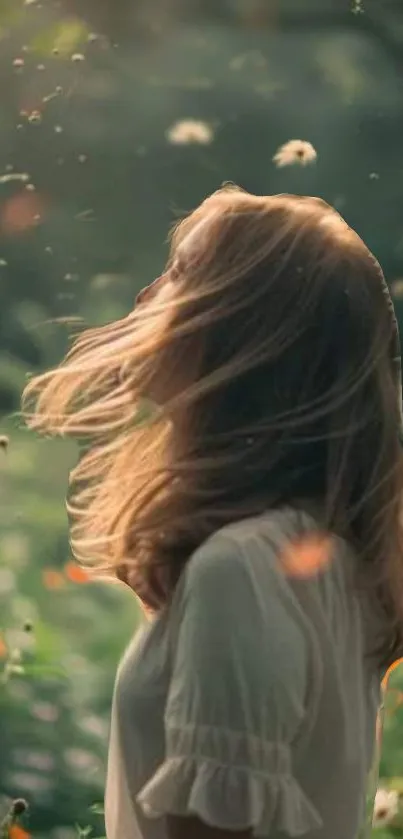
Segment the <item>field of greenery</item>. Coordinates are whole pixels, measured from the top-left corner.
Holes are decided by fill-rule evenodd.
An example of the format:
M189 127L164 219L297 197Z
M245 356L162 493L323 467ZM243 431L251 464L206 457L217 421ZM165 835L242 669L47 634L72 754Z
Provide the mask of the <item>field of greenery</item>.
M127 313L139 288L159 273L164 257L164 237L176 214L192 207L225 180L233 180L252 192L318 194L342 211L383 263L403 326L403 269L401 144L403 19L401 0L350 0L338 4L330 0L241 0L237 3L179 0L0 0L0 531L0 839L101 839L105 833L102 809L111 697L117 661L140 620L135 598L121 587L93 582L70 559L64 499L69 472L79 455L72 444L38 439L24 429L15 413L28 371L54 365L66 349L67 329L77 318L89 324L106 322ZM390 675L385 705L385 722L373 839L403 838L403 664ZM301 144L306 158L295 164L295 143Z
M9 439L8 448L1 448L0 520L0 814L4 817L14 799L26 799L30 809L4 834L11 839L27 839L31 835L40 839L72 839L79 836L103 837L102 803L110 701L116 664L124 646L135 628L138 614L135 600L120 589L88 581L84 572L70 561L63 496L68 470L74 462L75 454L65 444L37 441L30 435L22 433L14 422L3 422L1 430Z

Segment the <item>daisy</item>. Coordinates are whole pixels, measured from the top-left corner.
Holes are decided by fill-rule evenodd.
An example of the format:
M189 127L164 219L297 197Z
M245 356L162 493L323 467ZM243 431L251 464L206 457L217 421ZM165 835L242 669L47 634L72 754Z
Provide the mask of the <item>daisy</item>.
M373 824L374 827L381 827L387 825L394 819L398 812L398 806L399 798L398 793L394 790L388 790L379 788L376 793L375 801L374 805Z
M213 139L213 132L210 126L206 122L190 119L184 119L175 123L167 130L166 135L169 142L176 145L185 145L195 143L205 145L211 143Z
M317 157L317 152L310 142L295 139L289 141L280 147L276 152L273 158L274 163L280 168L286 166L295 164L306 165L315 162Z

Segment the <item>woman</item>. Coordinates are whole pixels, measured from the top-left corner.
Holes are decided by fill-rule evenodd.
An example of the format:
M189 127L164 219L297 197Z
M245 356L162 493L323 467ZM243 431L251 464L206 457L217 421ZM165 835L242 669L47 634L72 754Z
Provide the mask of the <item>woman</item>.
M26 419L32 429L86 439L85 453L72 474L72 545L76 558L129 585L151 615L124 656L118 672L113 703L106 800L107 839L217 839L298 836L321 839L355 839L362 823L382 676L399 655L403 633L403 561L401 515L402 480L400 351L395 317L381 268L358 236L322 199L286 195L259 197L228 186L212 195L174 230L169 261L163 275L142 294L134 311L121 321L83 332L59 368L32 379L23 395L25 408L35 396L34 410Z

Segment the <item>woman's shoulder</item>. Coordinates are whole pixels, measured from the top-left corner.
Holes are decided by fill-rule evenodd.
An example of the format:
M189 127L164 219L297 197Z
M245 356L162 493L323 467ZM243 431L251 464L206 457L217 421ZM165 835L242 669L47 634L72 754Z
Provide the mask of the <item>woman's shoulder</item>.
M300 632L309 646L318 647L318 638L325 630L337 647L337 639L342 640L351 631L361 635L364 647L373 632L376 616L367 597L355 589L356 556L351 547L335 534L327 533L324 527L319 505L309 504L291 505L269 510L261 515L231 523L216 531L196 550L187 563L176 602L179 614L183 605L197 601L208 614L221 599L231 600L234 609L260 614L265 624L277 621L277 631Z
M303 623L306 631L307 617L292 586L284 563L285 549L301 532L317 529L316 521L303 511L292 507L269 510L261 515L231 523L218 530L199 546L189 559L174 598L173 611L180 615L183 608L190 602L197 603L208 612L213 611L215 602L231 601L233 611L241 609L244 615L249 609L255 614L262 613L266 623L270 617L281 621Z
M189 559L186 570L186 576L192 579L201 574L231 574L243 568L250 572L260 570L282 576L284 571L281 561L281 556L286 545L291 543L304 533L320 532L320 512L315 515L314 507L289 505L268 510L259 515L232 522L215 531L208 539L199 546Z
M301 533L308 531L318 531L321 526L321 510L319 505L307 502L302 505L290 504L279 507L269 508L260 515L242 519L227 525L216 532L211 539L226 537L242 546L250 545L255 541L263 538L274 547L281 545L287 540L291 540Z

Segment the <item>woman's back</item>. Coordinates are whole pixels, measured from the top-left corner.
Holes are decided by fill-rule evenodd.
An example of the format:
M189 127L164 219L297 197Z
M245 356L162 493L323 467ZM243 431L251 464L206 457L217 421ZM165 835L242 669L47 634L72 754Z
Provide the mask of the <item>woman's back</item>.
M191 559L170 608L143 631L126 654L119 671L114 698L106 805L107 839L166 839L165 822L158 814L198 815L205 823L226 829L238 830L253 826L254 836L274 839L285 834L324 839L355 839L363 820L368 776L372 761L381 672L367 655L377 636L376 618L367 595L357 593L354 582L356 558L346 544L337 538L322 543L327 556L313 560L307 576L307 548L314 557L322 530L310 513L288 507L228 526L209 539ZM304 562L298 566L298 550L304 551Z

